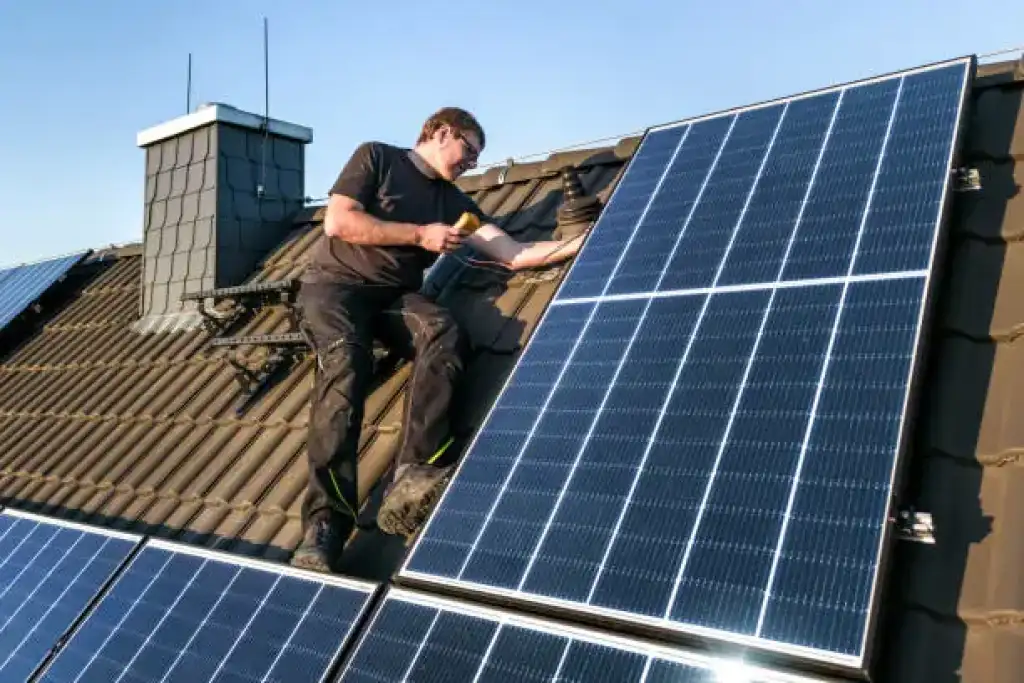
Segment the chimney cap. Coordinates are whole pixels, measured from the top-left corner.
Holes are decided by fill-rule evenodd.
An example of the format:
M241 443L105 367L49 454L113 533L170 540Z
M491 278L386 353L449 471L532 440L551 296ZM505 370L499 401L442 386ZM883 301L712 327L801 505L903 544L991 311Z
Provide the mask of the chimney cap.
M255 130L263 130L264 120L263 116L246 112L230 105L218 102L210 102L199 105L194 112L147 129L137 134L137 146L145 147L182 134L200 127L217 122L225 123ZM277 136L293 139L305 143L312 142L313 132L310 128L272 118L267 121L269 132Z

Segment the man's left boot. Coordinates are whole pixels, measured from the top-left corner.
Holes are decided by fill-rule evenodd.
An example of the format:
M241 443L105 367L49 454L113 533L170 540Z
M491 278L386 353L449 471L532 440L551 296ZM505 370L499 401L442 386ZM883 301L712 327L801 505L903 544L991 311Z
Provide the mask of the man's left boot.
M377 515L377 526L386 534L412 537L427 519L444 490L454 470L454 465L439 467L431 465L404 465L397 467L393 481L387 490Z

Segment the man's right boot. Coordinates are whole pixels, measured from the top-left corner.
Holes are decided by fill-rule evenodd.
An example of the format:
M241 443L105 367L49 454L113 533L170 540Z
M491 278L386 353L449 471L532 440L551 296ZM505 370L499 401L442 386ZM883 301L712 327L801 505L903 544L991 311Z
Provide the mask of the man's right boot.
M349 518L339 519L337 517L333 520L322 517L310 522L303 535L303 539L291 558L291 566L317 572L330 573L335 565L352 530L353 524Z

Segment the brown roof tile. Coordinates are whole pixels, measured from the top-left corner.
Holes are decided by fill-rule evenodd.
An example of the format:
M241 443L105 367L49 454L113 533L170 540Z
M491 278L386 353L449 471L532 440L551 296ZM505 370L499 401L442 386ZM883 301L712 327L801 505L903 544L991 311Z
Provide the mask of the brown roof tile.
M955 250L948 285L950 299L944 322L948 329L978 340L995 339L1001 341L1014 340L1024 329L1024 299L1019 294L1024 286L1024 243L987 242L968 238Z
M985 624L1015 615L1024 621L1024 586L1019 579L1019 568L1024 565L1024 498L1018 494L1024 490L1024 467L981 467L976 464L946 457L928 458L920 484L922 494L919 503L933 513L937 543L933 546L920 545L909 549L909 579L904 599L942 618L959 618L971 624Z
M1000 161L1024 157L1024 107L1022 107L1022 92L1018 80L1004 84L985 88L974 98L970 137L967 142L966 151L970 157Z
M982 461L987 464L999 464L1015 458L1017 453L1024 448L1024 426L1017 417L1024 403L1024 387L1019 380L1024 369L1024 342L1005 343L981 342L951 335L941 341L936 351L935 369L930 394L926 399L932 406L926 438L929 447L955 457Z
M980 158L975 163L981 177L982 190L958 195L955 215L954 232L994 242L1015 242L1024 238L1024 194L1019 189L1024 186L1024 166L1013 160L994 161Z
M989 683L1017 683L1024 668L1024 629L1019 626L995 627L967 626L957 621L938 619L922 611L912 611L907 616L907 628L895 636L891 642L891 651L898 652L885 679L897 683L932 683L954 681Z

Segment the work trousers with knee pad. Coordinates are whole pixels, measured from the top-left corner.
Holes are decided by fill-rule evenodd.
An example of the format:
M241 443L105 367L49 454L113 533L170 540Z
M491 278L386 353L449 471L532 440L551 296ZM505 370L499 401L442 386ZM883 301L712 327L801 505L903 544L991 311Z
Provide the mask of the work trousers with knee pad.
M397 456L397 465L429 462L449 437L449 415L452 395L463 368L466 343L449 311L416 292L401 292L391 288L327 283L302 283L298 298L301 329L315 350L316 365L307 439L309 479L302 512L304 525L332 510L354 518L358 512L358 447L366 397L372 381L374 339L379 339L390 351L413 360L411 378L406 392L400 446Z

